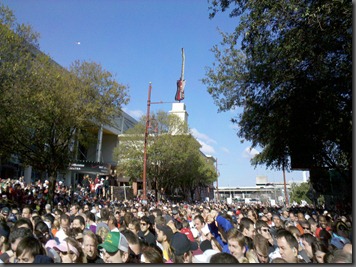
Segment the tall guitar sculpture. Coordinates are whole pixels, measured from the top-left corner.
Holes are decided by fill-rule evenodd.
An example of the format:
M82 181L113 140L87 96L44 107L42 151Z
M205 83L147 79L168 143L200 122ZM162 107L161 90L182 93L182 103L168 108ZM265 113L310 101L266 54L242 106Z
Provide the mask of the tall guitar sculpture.
M180 102L180 101L184 99L184 90L185 86L184 73L184 67L185 61L184 48L182 48L182 65L181 76L179 80L177 82L177 91L175 96L175 100Z

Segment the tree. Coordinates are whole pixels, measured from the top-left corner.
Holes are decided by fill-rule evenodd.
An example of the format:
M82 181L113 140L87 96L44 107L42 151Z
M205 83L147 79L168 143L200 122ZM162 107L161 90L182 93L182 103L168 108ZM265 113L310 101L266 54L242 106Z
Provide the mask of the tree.
M264 164L271 169L308 169L316 167L325 167L335 169L351 179L352 158L352 1L328 1L314 0L310 1L258 0L247 1L215 0L210 3L211 19L219 12L229 11L230 17L238 17L239 23L233 33L222 33L222 43L213 47L216 60L212 67L207 68L206 76L203 80L221 112L238 107L242 107L242 113L231 120L239 125L238 137L251 142L253 147L259 146L263 151L252 160L253 165Z
M58 170L67 170L69 163L76 159L76 148L80 142L84 146L91 134L90 128L97 128L101 124L112 125L112 118L120 114L122 105L128 102L126 87L117 83L110 72L103 70L99 64L88 62L74 62L68 71L57 64L48 56L40 52L34 44L36 34L32 33L30 27L24 32L17 30L25 27L16 27L14 22L5 23L1 19L0 31L4 33L0 46L1 65L0 70L1 87L0 124L0 142L2 155L18 155L24 165L31 165L36 169L50 175L49 202L53 202L53 195ZM10 11L6 9L0 17L13 18Z
M150 134L148 135L147 162L147 182L156 193L160 188L164 188L168 194L174 194L175 190L181 192L184 196L188 195L192 198L192 193L197 187L207 185L216 179L216 173L213 167L209 166L204 157L200 151L200 145L188 132L187 125L183 123L178 116L161 111L151 115L150 122ZM143 150L146 119L144 115L135 127L126 131L124 135L120 137L120 142L114 152L114 156L118 161L117 172L128 177L133 181L141 178L143 173Z
M302 183L300 184L292 183L291 187L290 196L290 201L291 203L295 201L296 202L300 204L301 202L301 200L305 200L309 205L310 203L311 205L312 201L308 196L307 194L310 189L310 184L308 183Z

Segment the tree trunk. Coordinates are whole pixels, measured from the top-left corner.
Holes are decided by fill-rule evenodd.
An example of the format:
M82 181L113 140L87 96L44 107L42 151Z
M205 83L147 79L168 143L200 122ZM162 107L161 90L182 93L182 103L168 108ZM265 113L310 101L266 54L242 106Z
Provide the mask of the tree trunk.
M57 172L55 171L51 171L50 174L49 180L48 195L47 204L50 204L52 208L53 206L54 208L54 201L53 203L54 197L55 188L56 182Z

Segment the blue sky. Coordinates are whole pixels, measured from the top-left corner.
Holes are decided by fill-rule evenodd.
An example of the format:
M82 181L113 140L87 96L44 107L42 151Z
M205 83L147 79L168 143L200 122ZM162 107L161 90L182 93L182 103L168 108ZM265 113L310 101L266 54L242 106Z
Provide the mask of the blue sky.
M207 0L34 0L0 0L14 12L17 22L31 25L34 31L40 33L39 48L61 65L67 68L76 60L94 61L101 64L103 68L114 74L118 82L128 86L131 100L124 110L136 119L146 113L148 86L152 81L152 101L173 102L176 90L176 82L181 76L181 47L185 52L185 97L184 102L189 115L188 122L192 132L202 145L201 151L218 159L219 186L255 186L256 176L267 176L269 182L283 182L283 173L271 171L262 166L255 169L249 162L252 154L249 150L249 143L241 143L236 134L236 127L229 120L236 115L237 111L218 113L217 108L201 81L205 76L205 68L214 62L214 57L210 49L222 40L217 28L225 32L231 32L237 25L238 19L229 17L227 13L220 13L210 21ZM304 177L301 171L286 172L287 181L300 181ZM151 111L163 110L168 112L171 108L171 104L157 104L151 106Z

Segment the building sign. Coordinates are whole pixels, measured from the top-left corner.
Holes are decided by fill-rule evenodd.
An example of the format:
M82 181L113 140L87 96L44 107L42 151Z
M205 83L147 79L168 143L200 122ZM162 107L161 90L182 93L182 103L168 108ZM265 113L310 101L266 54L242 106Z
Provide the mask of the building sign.
M90 161L78 161L74 163L72 163L70 164L68 169L74 172L83 173L102 174L110 174L111 166L110 164L98 162Z

